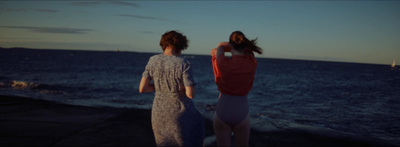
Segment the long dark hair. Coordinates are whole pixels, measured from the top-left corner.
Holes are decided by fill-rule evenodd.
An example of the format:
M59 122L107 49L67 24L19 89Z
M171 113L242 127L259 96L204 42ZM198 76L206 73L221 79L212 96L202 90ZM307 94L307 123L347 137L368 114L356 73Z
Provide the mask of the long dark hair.
M258 47L256 44L256 42L257 38L252 40L247 39L244 34L240 31L236 31L232 32L229 39L229 43L233 46L233 48L241 52L245 49L247 48L254 52L259 53L257 54L262 54L262 48Z

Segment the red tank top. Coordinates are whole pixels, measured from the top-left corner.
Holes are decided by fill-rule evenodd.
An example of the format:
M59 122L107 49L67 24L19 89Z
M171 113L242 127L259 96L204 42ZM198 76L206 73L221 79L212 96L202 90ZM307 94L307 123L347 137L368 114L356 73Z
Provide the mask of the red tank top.
M218 89L222 93L232 95L236 95L240 96L247 95L252 88L256 69L257 65L257 62L254 56L253 52L249 51L246 55L232 55L231 58L224 56L224 54L220 54L217 59L216 56L212 56L212 62L215 79Z

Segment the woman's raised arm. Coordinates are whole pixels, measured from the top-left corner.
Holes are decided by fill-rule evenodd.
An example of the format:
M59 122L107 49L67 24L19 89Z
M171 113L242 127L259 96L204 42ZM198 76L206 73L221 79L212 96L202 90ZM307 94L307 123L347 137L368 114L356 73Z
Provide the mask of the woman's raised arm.
M216 54L217 58L220 54L224 54L224 52L230 52L232 47L229 43L230 42L220 42L217 47L217 52Z

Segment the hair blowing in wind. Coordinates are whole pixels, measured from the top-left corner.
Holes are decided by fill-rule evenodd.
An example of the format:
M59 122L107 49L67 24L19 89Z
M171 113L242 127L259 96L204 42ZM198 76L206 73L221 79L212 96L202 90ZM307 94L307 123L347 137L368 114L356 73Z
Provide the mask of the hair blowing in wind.
M242 51L246 48L250 49L250 50L259 54L262 54L262 48L258 47L256 44L256 42L257 38L252 40L247 39L244 34L240 31L234 31L230 36L229 43L237 50Z

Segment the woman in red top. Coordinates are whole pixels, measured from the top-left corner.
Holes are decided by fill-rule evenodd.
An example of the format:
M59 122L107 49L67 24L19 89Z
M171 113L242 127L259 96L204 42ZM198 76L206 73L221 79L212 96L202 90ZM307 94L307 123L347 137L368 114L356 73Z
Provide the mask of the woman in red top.
M253 52L260 54L262 53L262 49L256 45L256 39L252 40L248 40L243 33L239 31L235 31L230 35L229 42L221 42L217 47L211 51L213 68L215 77L215 81L220 92L219 98L217 104L213 122L217 140L217 146L231 146L231 134L234 133L235 144L239 146L248 146L250 131L249 110L247 100L247 95L252 88L257 64L257 62L254 56ZM224 52L231 52L232 56L230 58L225 56Z

